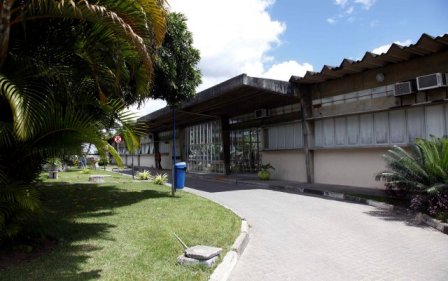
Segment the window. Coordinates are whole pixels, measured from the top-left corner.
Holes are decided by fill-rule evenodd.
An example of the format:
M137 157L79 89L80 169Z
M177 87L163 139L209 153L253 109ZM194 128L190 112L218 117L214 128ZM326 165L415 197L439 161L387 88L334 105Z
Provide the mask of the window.
M265 128L265 133L266 134L265 141L265 149L274 149L272 150L281 149L294 149L303 147L303 143L302 122L294 122L296 123L286 124Z

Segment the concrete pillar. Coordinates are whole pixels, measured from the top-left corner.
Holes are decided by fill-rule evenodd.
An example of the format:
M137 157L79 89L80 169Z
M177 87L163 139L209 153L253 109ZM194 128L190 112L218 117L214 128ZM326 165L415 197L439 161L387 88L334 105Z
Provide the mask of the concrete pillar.
M180 156L180 161L184 161L187 159L186 156L186 149L185 132L185 128L179 128L178 130L177 137L178 141L179 149L178 155Z
M306 120L312 117L312 99L311 92L308 87L302 85L298 87L300 98L301 104L302 122L304 138L304 148L306 165L307 183L314 183L314 152L313 148L314 144L314 120Z
M160 169L160 166L157 157L161 157L160 150L160 141L159 134L157 133L153 133L154 149L154 155L155 167L156 169Z
M220 120L221 130L221 137L223 148L223 152L224 172L227 175L231 174L230 173L230 131L229 118L225 116L222 116Z

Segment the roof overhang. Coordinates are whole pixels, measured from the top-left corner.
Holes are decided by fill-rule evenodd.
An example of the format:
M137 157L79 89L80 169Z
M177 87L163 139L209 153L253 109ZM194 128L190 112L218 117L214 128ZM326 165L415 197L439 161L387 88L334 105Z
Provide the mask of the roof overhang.
M370 52L366 52L362 59L355 61L347 59L344 59L339 66L330 66L324 65L320 72L313 72L309 71L302 77L292 75L289 81L293 83L305 85L310 84L316 84L331 80L338 79L344 76L363 72L368 70L382 67L389 64L404 62L417 57L425 56L440 52L448 49L448 33L437 37L433 37L427 34L423 34L417 42L408 46L401 46L395 43L391 45L387 52L380 54L375 54Z
M264 108L268 109L300 102L299 98L295 95L293 85L288 82L269 79L250 77L245 74L242 74L217 85L207 89L197 94L193 99L178 106L176 110L176 125L182 127L212 120L218 120L223 117L232 117L253 112L258 109ZM172 129L172 108L166 107L138 119L143 120L148 124L150 132L158 132Z

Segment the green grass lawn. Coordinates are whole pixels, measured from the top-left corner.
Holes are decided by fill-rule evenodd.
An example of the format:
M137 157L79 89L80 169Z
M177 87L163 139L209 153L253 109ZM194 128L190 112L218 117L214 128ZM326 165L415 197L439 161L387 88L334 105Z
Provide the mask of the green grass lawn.
M40 226L48 236L53 237L58 241L55 249L29 262L16 265L0 272L0 280L207 280L213 270L202 267L186 267L177 265L176 258L183 253L183 249L174 236L174 232L178 235L190 246L199 244L222 247L226 253L239 233L240 220L230 211L212 202L179 190L175 198L170 197L170 187L156 185L146 182L132 182L128 176L115 175L105 184L64 184L40 187L46 210ZM87 181L89 175L82 174L77 170L60 173L59 181ZM97 170L91 174L107 173Z
M64 182L73 183L87 183L90 175L110 175L110 177L105 177L105 183L126 183L130 181L131 177L127 175L123 175L118 173L113 173L109 171L104 171L102 167L96 169L89 169L90 173L86 174L81 172L83 171L80 169L71 168L64 172L60 172L58 179L54 180L55 179L48 179L48 173L42 173L40 179L44 181L44 183L66 183ZM111 170L111 167L108 167L108 170Z

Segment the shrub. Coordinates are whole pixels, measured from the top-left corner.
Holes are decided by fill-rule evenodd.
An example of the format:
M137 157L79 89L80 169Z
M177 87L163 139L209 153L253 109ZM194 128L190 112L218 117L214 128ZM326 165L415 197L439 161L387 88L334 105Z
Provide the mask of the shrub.
M444 217L448 216L448 138L437 138L433 137L431 140L417 139L409 153L400 147L395 146L387 152L384 156L388 170L377 173L376 180L384 180L386 187L390 190L404 191L405 195L409 196L411 200L410 208L424 212L436 217Z
M390 189L405 190L407 191L433 193L448 192L448 138L432 138L431 140L417 139L415 144L411 148L410 154L402 148L395 146L382 157L385 159L388 170L378 173L375 180L385 180L385 185Z
M106 157L101 157L98 163L99 166L107 166L110 162L108 158Z
M275 168L269 163L265 164L260 166L261 170L257 173L257 177L258 176L260 180L268 180L270 179L271 173L270 174L269 169L275 170Z
M138 172L136 176L137 179L140 180L151 180L152 182L153 178L149 171L145 170L142 172Z
M168 178L167 174L163 173L165 174L158 174L154 177L153 182L155 184L160 185L164 185L166 182L167 184Z
M410 208L414 210L427 213L445 222L448 220L448 193L442 193L440 194L420 194L413 196L411 201Z
M81 169L80 173L85 174L90 174L91 173L91 169L87 168L86 168L82 170Z
M30 225L31 221L36 221L36 218L42 213L41 202L37 190L31 186L17 182L11 183L0 182L0 246L7 240L14 238Z

